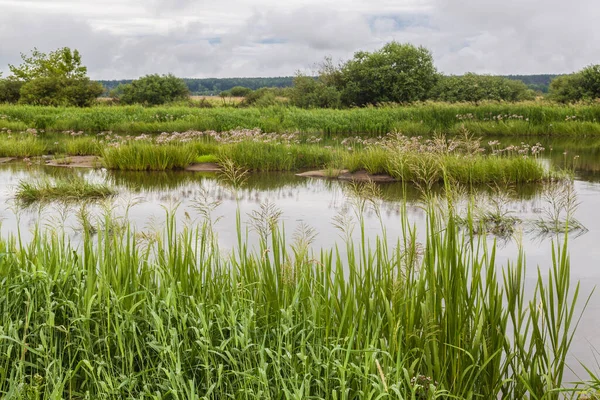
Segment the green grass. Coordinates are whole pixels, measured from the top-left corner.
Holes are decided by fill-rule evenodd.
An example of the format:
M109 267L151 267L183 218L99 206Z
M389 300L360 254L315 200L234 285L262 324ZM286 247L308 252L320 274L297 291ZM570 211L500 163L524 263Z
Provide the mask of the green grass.
M79 177L62 177L51 180L48 179L35 181L20 181L17 188L16 194L16 198L20 201L26 204L30 204L38 202L45 202L58 200L63 201L74 201L90 199L102 199L112 196L116 194L115 190L106 184L88 182L84 179Z
M219 158L233 161L236 165L250 170L259 171L296 171L308 168L320 168L329 162L336 156L336 152L318 145L307 145L303 144L295 145L275 144L247 141L235 144L222 145L219 150Z
M3 294L0 298L0 394L9 398L166 398L178 399L265 398L415 399L456 398L556 399L563 384L564 363L576 323L573 317L579 285L569 283L570 267L566 246L553 248L553 264L545 279L540 271L534 295L525 296L525 255L504 266L496 263L495 248L484 239L459 233L451 213L441 220L434 204L427 206L427 230L422 247L406 216L399 221L405 233L394 246L388 246L385 235L367 241L362 216L368 199L357 197L353 202L359 229L359 239L347 239L341 247L310 251L315 232L302 227L291 241L280 231L277 209L265 205L255 215L253 232L259 243L253 250L238 217L238 243L229 256L222 256L209 219L178 228L173 212L168 214L162 231L143 234L107 215L100 220L95 237L85 228L81 247L72 247L64 233L35 231L30 245L15 237L0 239L0 281ZM92 223L88 213L80 212L83 227Z
M22 158L29 157L40 156L46 153L47 145L44 141L30 135L20 134L8 136L10 135L3 134L0 138L0 157L18 157Z
M102 160L105 166L110 169L139 171L146 170L161 171L175 169L182 169L195 161L197 154L192 146L173 144L167 144L159 145L145 141L122 143L115 147L105 147L102 152Z
M219 157L213 154L206 154L204 155L198 156L195 160L195 162L200 163L218 163L219 161Z
M464 124L474 134L515 135L565 135L600 134L600 108L593 105L562 105L544 102L525 102L521 103L484 103L479 105L465 104L430 103L403 106L372 107L340 110L320 109L305 110L292 107L278 106L263 108L233 108L229 107L201 108L182 106L170 106L146 108L139 106L97 106L89 108L42 107L15 105L0 105L0 128L19 130L30 128L44 129L53 131L80 130L96 132L111 130L117 132L139 133L182 132L190 129L224 131L239 128L259 128L267 132L294 132L330 134L362 134L379 135L398 130L411 135L423 135L458 132Z

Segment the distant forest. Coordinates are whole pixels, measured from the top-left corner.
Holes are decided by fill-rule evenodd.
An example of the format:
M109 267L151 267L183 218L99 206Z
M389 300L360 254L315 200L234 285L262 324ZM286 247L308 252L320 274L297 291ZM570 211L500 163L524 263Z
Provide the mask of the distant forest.
M217 95L221 92L232 88L236 86L242 86L254 90L266 87L276 87L283 88L292 86L294 77L288 77L247 78L183 78L191 93L195 95ZM537 75L508 75L503 77L524 82L530 89L544 93L548 92L550 81L559 75L545 74ZM115 88L120 84L127 84L133 80L98 80L106 89L105 95L108 95L109 91Z

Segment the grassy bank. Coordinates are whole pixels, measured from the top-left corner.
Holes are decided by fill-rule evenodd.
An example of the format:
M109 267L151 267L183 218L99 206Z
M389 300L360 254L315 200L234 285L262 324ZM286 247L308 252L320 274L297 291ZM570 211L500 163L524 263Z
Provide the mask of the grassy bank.
M238 128L259 128L267 132L295 132L327 134L362 134L379 135L398 130L409 135L422 135L434 133L457 133L463 125L476 134L513 135L543 135L600 134L600 106L592 105L567 106L540 102L520 103L490 103L478 105L465 104L428 103L419 105L361 108L340 110L320 109L307 110L291 107L279 106L264 108L213 108L207 109L179 106L146 108L139 106L99 106L83 109L77 108L0 105L0 127L15 131L32 128L56 131L79 130L96 132L105 131L136 133L154 133L192 130L206 130L225 131Z
M101 164L110 169L138 171L182 169L195 162L231 162L240 168L256 171L299 171L309 169L326 169L332 177L337 177L335 172L346 168L352 171L365 170L372 174L387 174L401 181L429 185L447 180L468 184L491 183L523 183L540 181L550 176L551 172L545 170L536 158L543 149L540 145L529 146L525 144L500 148L499 144L486 148L463 129L460 136L449 138L438 135L431 139L392 134L369 139L358 137L323 139L313 135L265 133L257 129L222 132L200 131L155 135L122 136L110 133L94 135L42 134L33 131L8 135L0 147L0 156L32 157L50 153L61 156L92 155L101 156Z
M575 326L573 311L578 286L569 283L570 267L566 247L554 247L554 263L547 278L538 277L536 294L525 295L525 256L504 267L496 263L494 248L483 239L459 233L451 213L443 220L432 203L428 208L427 242L420 244L406 217L397 222L405 226L405 235L391 248L384 235L368 242L361 221L368 199L356 198L355 208L360 236L356 241L348 237L342 248L311 251L316 233L305 226L290 240L280 232L278 210L265 206L252 231L260 239L256 248L247 246L247 232L237 225L238 243L229 255L221 256L210 218L178 231L173 213L168 215L162 231L141 233L107 215L98 222L96 237L86 228L81 246L74 249L63 234L37 232L28 246L13 237L0 239L0 280L3 294L0 298L0 394L15 398L269 398L422 399L445 398L556 398L563 383L564 363ZM82 226L94 223L83 212Z

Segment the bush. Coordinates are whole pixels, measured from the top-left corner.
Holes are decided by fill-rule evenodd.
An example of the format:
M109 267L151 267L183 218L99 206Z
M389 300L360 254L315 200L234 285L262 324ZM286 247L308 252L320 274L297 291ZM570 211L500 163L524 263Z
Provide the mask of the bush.
M184 81L170 74L161 76L157 74L148 75L133 81L129 84L121 85L117 93L121 92L120 97L120 101L125 104L131 104L158 105L173 101L186 99L189 95L189 90Z
M591 65L576 73L557 77L550 84L550 98L556 101L564 103L574 102L584 100L592 100L600 98L600 64L598 65Z
M0 103L17 103L20 97L20 90L24 83L15 79L0 79Z
M103 87L99 83L90 81L89 78L76 78L44 77L39 77L31 80L23 84L20 91L20 96L19 103L25 104L51 106L80 106L78 107L90 106L103 91Z
M265 107L278 104L276 92L271 88L260 88L247 94L241 105L246 106L252 106Z
M246 87L240 86L235 86L227 91L229 94L229 96L236 97L244 97L251 93L252 89Z
M341 95L339 91L336 87L326 85L322 79L315 79L312 77L299 75L294 78L294 85L290 92L290 100L293 105L303 108L339 108L341 105Z
M468 73L462 76L451 76L441 77L436 85L432 90L430 97L436 100L450 102L479 102L484 100L507 101L514 102L534 99L535 95L523 82L501 77L485 75L479 75L472 73Z

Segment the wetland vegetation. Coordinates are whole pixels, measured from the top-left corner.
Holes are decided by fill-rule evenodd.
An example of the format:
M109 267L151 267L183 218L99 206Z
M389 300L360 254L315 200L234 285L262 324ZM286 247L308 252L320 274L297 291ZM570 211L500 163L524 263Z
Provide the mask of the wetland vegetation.
M5 398L48 399L142 398L165 399L282 398L389 399L598 399L598 375L589 364L581 383L573 383L571 352L582 311L594 302L572 277L570 242L586 232L586 221L574 218L578 203L574 180L577 173L598 174L598 144L591 136L600 133L599 89L594 85L600 69L593 65L571 76L555 78L547 98L540 99L524 84L502 78L470 74L447 77L438 74L428 49L392 42L375 52L361 52L339 66L326 59L317 77L298 75L291 89L233 87L219 99L190 99L184 81L172 76L149 75L114 89L112 100L95 100L102 88L89 79L78 52L65 48L46 54L35 50L0 83L0 158L9 170L16 204L15 228L0 236L0 391ZM367 183L346 182L344 207L322 205L334 200L319 198L288 220L272 198L260 199L260 190L270 194L290 178L297 187L309 180L291 175L261 182L259 173L316 171L328 179L362 172L367 176ZM136 199L154 192L164 213L160 223L152 224L154 216L128 204L120 215L115 210L122 191ZM522 237L533 232L552 242L545 255L549 262L533 270ZM216 164L218 188L211 195L188 167L197 163ZM548 203L534 208L528 221L515 215L510 192L517 187L521 196ZM316 208L325 214L329 208L341 208L329 223L336 232L317 240L324 215L312 215L321 224L316 229L303 222ZM231 226L223 242L215 211L224 200L235 205L226 214ZM103 179L88 179L72 168L56 168L46 177L32 178L47 166L90 167ZM499 257L502 242L514 241L515 250L507 260ZM27 230L20 220L35 204L39 212ZM51 224L37 221L47 207L59 207ZM313 193L341 183L306 183ZM380 187L369 180L382 174L394 183ZM277 199L284 204L296 195L288 186ZM569 137L563 148L552 141L557 136ZM384 211L385 192L396 196ZM293 234L286 233L286 223L296 227ZM70 218L61 207L76 209ZM256 203L247 213L245 199ZM130 213L141 213L141 225Z

